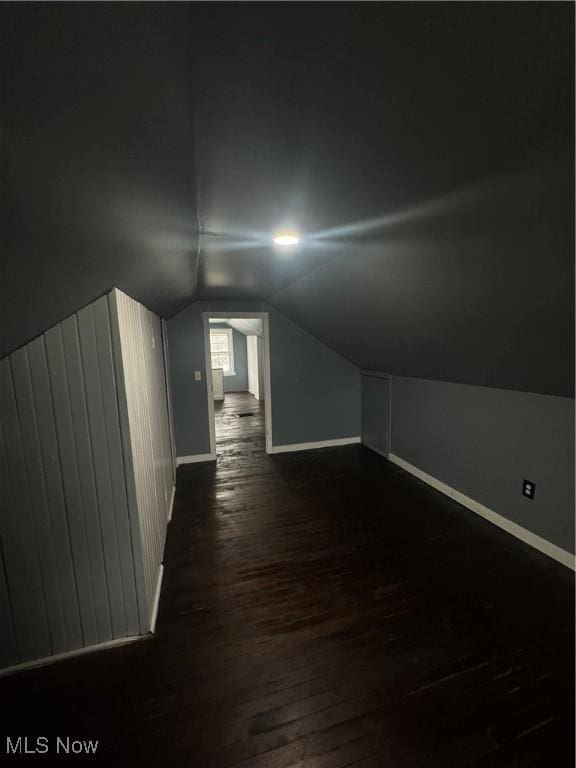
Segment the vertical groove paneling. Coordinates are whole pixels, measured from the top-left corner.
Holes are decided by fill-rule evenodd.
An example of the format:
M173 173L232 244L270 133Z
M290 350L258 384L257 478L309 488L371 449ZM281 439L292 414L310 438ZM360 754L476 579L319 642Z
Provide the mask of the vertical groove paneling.
M113 302L117 311L125 396L128 416L135 499L138 514L144 586L148 623L151 618L163 555L168 511L174 479L169 415L164 367L164 346L160 319L148 310L119 291L114 291Z
M114 508L114 518L119 554L119 562L122 586L126 627L127 634L132 635L138 634L140 629L136 596L136 589L132 557L128 558L122 555L132 551L130 527L128 513L125 475L118 407L118 398L115 378L116 374L113 355L108 300L106 296L93 303L101 381L103 409L104 414L111 484Z
M99 358L97 346L93 304L77 313L87 404L96 486L102 531L104 555L112 624L112 633L114 637L119 637L127 634L124 605L120 559L114 515L114 498L111 478Z
M141 632L141 623L138 608L134 551L140 551L140 533L130 527L127 481L117 381L118 367L113 346L108 297L103 297L0 361L0 637L0 666L41 658Z
M113 638L111 621L104 553L102 528L101 527L91 437L88 418L87 401L79 339L77 317L72 316L61 323L61 330L69 393L73 432L76 450L78 478L89 563L83 565L88 569L92 585L97 637L97 642L105 642ZM78 530L79 542L82 538L82 532Z
M52 651L44 591L45 587L42 576L37 532L33 512L13 382L10 361L6 358L0 362L0 416L2 439L2 461L6 468L6 483L2 488L2 513L0 517L0 530L3 540L8 587L13 611L17 644L20 658L34 658L51 655Z
M29 360L36 412L36 419L47 503L47 512L52 530L54 553L60 596L60 601L66 641L66 650L83 645L83 641L80 622L76 581L72 558L69 529L62 482L62 470L54 418L54 410L43 335L28 344Z
M26 472L26 483L30 494L32 513L35 524L47 613L53 654L65 652L68 648L62 602L61 584L59 580L54 541L53 522L50 517L50 509L38 430L37 409L33 391L29 360L29 350L27 346L11 354L11 364L23 447Z
M14 623L13 609L6 576L6 568L4 554L4 544L2 534L2 529L0 526L0 666L6 666L17 663L18 655ZM9 481L3 432L0 425L0 498L9 498L8 485Z
M79 467L71 405L71 396L68 380L66 362L62 337L62 329L60 325L49 330L45 335L46 350L53 398L55 427L57 434L63 485L70 537L72 543L73 561L84 646L97 643L99 639L96 623L91 568L79 477Z
M2 540L0 536L0 625L1 629L0 634L0 666L7 666L17 663L18 659L10 599L7 585L4 561Z

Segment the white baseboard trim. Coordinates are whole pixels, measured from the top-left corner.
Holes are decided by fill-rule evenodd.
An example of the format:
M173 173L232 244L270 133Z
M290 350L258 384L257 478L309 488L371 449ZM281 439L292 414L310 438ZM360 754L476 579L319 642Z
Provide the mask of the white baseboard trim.
M217 457L215 453L206 453L204 454L200 454L183 456L177 457L177 466L193 463L215 461Z
M155 630L162 584L164 571L164 566L165 565L161 564L158 576L155 594L150 623L150 627L149 632L153 634Z
M272 446L270 453L273 454L309 450L323 448L349 445L354 444L359 444L362 439L358 436L353 437L341 438L336 439L314 442L303 443Z
M124 645L148 638L155 630L164 571L164 567L161 563L157 582L149 629L147 633L142 635L124 637L46 657L21 663L0 669L0 677L10 674L47 665L71 658Z
M572 570L576 570L576 557L569 552L555 545L532 532L513 522L471 498L454 489L394 454L390 453L387 457L390 461L468 509L494 524L515 537Z
M128 636L84 647L58 654L28 661L0 669L0 677L11 674L48 665L72 658L125 645L146 639L149 635L139 635L137 636Z
M175 497L176 487L175 483L173 483L170 502L169 506L167 519L167 523L171 523L170 522L172 518L174 501Z

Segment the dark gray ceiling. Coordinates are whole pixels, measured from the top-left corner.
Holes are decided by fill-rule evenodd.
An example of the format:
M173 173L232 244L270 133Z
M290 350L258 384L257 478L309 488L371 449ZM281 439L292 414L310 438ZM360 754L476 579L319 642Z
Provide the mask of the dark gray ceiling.
M549 158L525 173L495 176L389 220L374 241L343 250L322 267L302 277L272 297L276 307L364 369L383 370L392 373L569 396L573 391L573 285L573 230L567 224L573 214L573 176L564 156Z
M407 3L69 4L4 4L6 92L2 240L5 282L3 352L12 348L115 284L167 317L195 298L265 298L362 367L561 394L572 390L572 335L573 5L566 3ZM286 224L304 233L303 244L291 254L270 248L271 233Z
M5 4L0 5L2 37L2 271L2 355L116 285L163 314L171 314L187 304L196 287L197 235L193 140L191 39L187 6L157 3L71 3Z
M270 296L290 274L328 257L334 238L323 237L290 258L271 258L267 237L285 221L310 234L385 215L432 199L498 171L517 168L527 162L535 149L571 139L572 92L570 7L515 4L305 4L288 4L232 5L223 14L217 5L205 6L198 19L201 34L196 53L200 75L196 98L198 208L202 231L234 238L247 250L235 250L226 238L203 237L199 290L202 298L232 295ZM250 246L260 236L263 244Z

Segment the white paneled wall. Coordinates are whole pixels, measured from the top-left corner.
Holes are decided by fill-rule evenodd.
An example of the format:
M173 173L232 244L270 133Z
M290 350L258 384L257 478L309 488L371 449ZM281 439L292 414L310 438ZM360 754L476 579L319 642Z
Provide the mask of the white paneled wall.
M149 632L158 588L174 474L173 452L164 363L164 342L160 318L115 289L0 361L0 667L7 667Z
M128 496L137 513L143 583L143 592L140 596L142 612L150 629L158 597L167 524L174 485L174 469L167 384L165 375L163 330L161 320L147 309L118 290L114 290L110 296L111 306L117 319L119 362L122 372L123 398L125 398L127 422L125 432L129 437L129 445L124 447L133 471L128 483Z
M116 373L108 299L105 295L0 361L0 547L4 568L0 578L0 667L25 662L140 633L142 629L138 608L133 536L135 520L131 522L127 496Z

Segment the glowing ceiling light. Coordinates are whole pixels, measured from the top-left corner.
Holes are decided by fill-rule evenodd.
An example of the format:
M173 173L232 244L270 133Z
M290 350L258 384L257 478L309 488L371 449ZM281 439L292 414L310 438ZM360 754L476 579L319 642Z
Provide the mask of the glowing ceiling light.
M285 246L293 246L298 244L300 239L296 234L292 233L284 232L285 233L280 233L274 237L274 243L278 245Z

